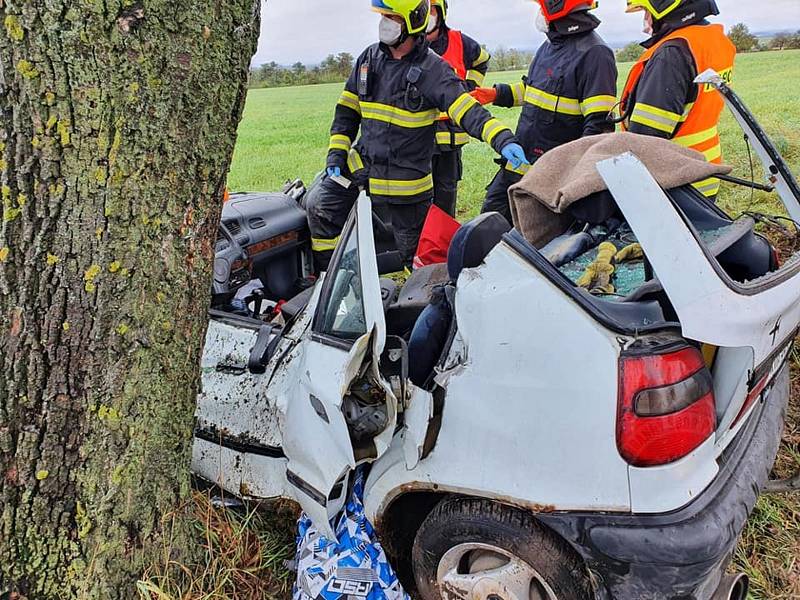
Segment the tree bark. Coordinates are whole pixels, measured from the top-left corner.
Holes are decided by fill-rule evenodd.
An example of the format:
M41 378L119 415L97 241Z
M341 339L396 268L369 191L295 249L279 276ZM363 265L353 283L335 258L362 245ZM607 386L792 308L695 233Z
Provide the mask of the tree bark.
M193 416L221 196L245 96L247 72L259 33L258 0L121 0L0 0L0 192L2 199L0 242L0 593L13 590L31 599L135 598L135 582L147 566L164 558L165 548L176 557L192 551L186 527L161 520L187 498Z

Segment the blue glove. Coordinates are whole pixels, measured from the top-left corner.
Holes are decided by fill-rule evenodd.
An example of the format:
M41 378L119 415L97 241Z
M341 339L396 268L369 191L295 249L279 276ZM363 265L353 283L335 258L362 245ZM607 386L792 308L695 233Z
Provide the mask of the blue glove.
M327 167L327 170L326 170L328 177L340 177L341 175L341 168L338 166L334 166L332 167Z
M501 151L501 155L508 161L514 169L519 169L523 164L530 165L530 164L525 155L523 148L518 143L509 143Z

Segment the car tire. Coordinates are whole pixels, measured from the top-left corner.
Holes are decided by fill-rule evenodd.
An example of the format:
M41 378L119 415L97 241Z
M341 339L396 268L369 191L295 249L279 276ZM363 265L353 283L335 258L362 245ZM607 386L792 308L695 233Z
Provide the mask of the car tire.
M594 596L589 575L582 560L564 540L538 522L530 512L481 499L455 497L439 503L423 522L415 537L412 553L415 579L419 593L424 600L444 600L456 597L467 597L487 600L591 600ZM530 574L534 577L527 585L523 582Z

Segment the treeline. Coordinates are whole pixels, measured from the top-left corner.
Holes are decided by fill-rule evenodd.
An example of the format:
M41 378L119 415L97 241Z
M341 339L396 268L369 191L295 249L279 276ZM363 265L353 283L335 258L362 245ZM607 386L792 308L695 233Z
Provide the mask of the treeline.
M527 70L533 60L534 52L514 49L507 49L500 45L498 48L491 52L491 60L489 64L490 71L498 71Z
M349 76L354 64L354 57L347 52L329 55L319 65L307 66L300 61L288 68L273 61L251 69L249 84L251 88L277 87L342 82ZM739 52L753 52L771 50L800 49L800 32L778 34L769 39L760 39L751 32L746 24L740 23L733 26L727 33ZM534 58L534 52L500 46L491 52L490 70L495 72L527 69ZM617 51L616 55L618 62L632 62L638 59L643 50L639 43L634 42Z
M800 49L800 31L793 33L782 33L768 39L761 39L751 33L748 26L743 23L737 23L728 32L728 36L740 53L755 52L774 50ZM616 52L617 60L621 62L632 62L637 60L644 50L639 44L634 42Z
M330 54L321 64L309 67L299 61L290 67L285 67L273 62L263 64L250 70L249 87L254 88L278 87L342 82L348 77L353 68L355 59L351 54L344 52L335 55Z

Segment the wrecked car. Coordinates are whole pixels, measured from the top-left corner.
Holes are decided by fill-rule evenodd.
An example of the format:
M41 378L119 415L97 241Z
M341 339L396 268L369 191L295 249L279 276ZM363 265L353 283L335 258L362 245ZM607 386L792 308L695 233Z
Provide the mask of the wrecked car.
M736 543L776 458L789 392L788 360L800 320L800 256L780 260L750 214L733 219L689 185L664 190L636 155L626 154L597 164L621 222L595 239L592 223L572 222L563 234L592 234L578 256L547 255L496 214L483 215L461 226L450 248L447 264L420 268L403 284L381 277L371 201L362 194L350 215L327 273L313 281L302 207L291 190L271 202L235 195L224 215L215 293L203 361L193 457L194 474L244 499L294 498L321 531L332 536L330 521L342 510L356 466L369 465L363 503L406 587L424 598L536 599L641 598L746 598L746 576L725 574ZM703 82L723 93L793 222L800 222L800 189L777 151L741 102L719 79L706 74ZM597 259L602 242L641 245L641 257L628 261L612 292L577 286L587 266ZM256 275L263 285L237 300L233 293ZM260 203L267 215L249 212Z

